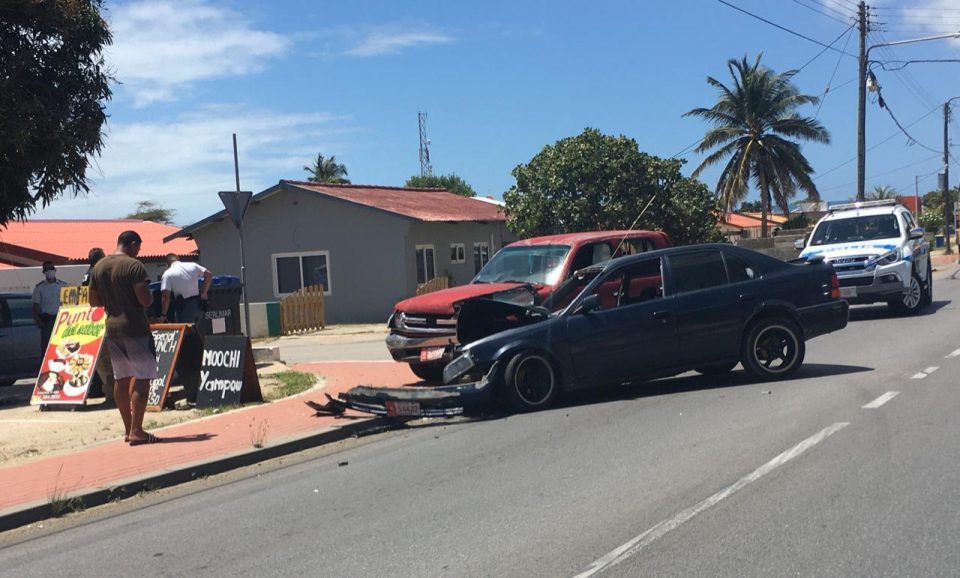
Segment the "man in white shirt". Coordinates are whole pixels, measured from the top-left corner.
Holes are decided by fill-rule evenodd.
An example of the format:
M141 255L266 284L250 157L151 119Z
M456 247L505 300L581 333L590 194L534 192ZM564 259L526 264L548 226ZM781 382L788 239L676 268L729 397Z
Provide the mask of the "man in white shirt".
M208 291L212 281L212 275L210 271L196 263L180 261L178 256L171 253L166 258L168 266L161 279L161 286L162 316L170 321L180 323L197 323L202 313L202 302L207 301ZM201 278L203 282L200 287Z
M57 312L61 304L60 295L61 288L69 285L57 279L55 266L51 261L45 261L42 266L45 280L36 285L32 294L32 310L34 321L41 331L41 357L45 354L53 329Z

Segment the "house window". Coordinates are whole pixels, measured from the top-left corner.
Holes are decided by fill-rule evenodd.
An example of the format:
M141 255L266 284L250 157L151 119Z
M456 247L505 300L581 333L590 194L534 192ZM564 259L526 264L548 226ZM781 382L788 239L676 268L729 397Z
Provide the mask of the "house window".
M481 269L490 261L489 244L485 242L473 243L473 253L474 257L475 273L479 273Z
M465 263L465 243L454 243L450 245L450 262L453 264L458 264Z
M317 252L276 254L272 255L274 266L275 295L279 297L293 293L306 286L323 285L325 295L331 295L331 290L329 268L329 251L318 251Z
M433 245L416 245L417 274L417 284L425 283L435 277L435 254Z

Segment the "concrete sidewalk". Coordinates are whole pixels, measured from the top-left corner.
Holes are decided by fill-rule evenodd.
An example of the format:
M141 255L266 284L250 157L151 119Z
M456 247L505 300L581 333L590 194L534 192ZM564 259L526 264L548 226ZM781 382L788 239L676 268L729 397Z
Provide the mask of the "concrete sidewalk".
M274 402L257 405L159 429L152 432L164 439L162 443L132 447L120 440L93 446L81 451L0 469L4 490L0 495L0 532L51 517L51 502L78 498L86 508L134 494L143 489L167 486L218 473L383 428L392 421L350 412L344 417L318 416L303 401L325 402L324 392L334 396L360 383L390 386L418 382L406 365L390 362L319 363L293 366L292 369L321 375L327 380L324 388Z

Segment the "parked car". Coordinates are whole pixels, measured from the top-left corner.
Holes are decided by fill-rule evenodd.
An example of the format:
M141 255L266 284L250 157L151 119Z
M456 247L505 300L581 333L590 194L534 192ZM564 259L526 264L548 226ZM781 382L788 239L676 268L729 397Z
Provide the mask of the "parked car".
M820 256L833 265L839 278L842 297L853 304L886 302L890 308L899 313L916 314L925 306L932 303L933 282L929 243L909 210L892 199L847 204L834 206L817 224L807 243L799 243L804 246L799 258Z
M10 385L20 378L36 378L42 361L40 353L40 329L34 324L32 312L32 299L30 294L0 293L0 386Z
M670 247L672 243L666 233L640 230L589 232L538 237L512 243L495 254L469 284L414 297L397 303L388 323L390 330L386 343L394 360L409 363L414 374L428 381L440 381L445 364L453 359L458 340L456 308L467 300L496 295L498 299L525 304L538 304L550 295L556 287L578 270L615 257Z
M759 253L729 245L714 244L672 248L617 259L579 271L540 306L524 306L488 299L463 303L459 316L459 331L469 333L457 357L444 370L445 392L455 391L458 383L470 395L498 396L519 412L548 408L560 391L670 376L691 370L714 375L732 370L739 362L750 375L763 380L783 379L797 370L804 361L806 340L844 328L848 320L848 303L841 299L838 278L831 266L816 258L802 264L787 263ZM429 396L416 402L430 404Z

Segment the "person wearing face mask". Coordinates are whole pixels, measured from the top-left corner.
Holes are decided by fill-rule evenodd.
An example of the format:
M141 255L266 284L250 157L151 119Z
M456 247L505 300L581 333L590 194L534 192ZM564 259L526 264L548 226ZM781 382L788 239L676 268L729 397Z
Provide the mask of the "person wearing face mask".
M56 278L56 269L52 262L47 261L41 266L46 279L35 286L32 297L32 311L35 324L40 328L41 337L40 344L41 357L45 354L52 332L57 312L60 306L60 290L68 284Z

